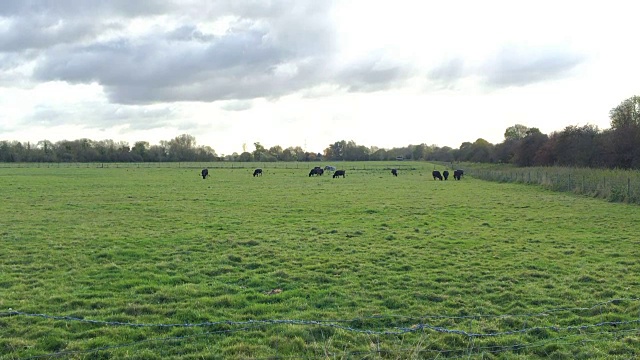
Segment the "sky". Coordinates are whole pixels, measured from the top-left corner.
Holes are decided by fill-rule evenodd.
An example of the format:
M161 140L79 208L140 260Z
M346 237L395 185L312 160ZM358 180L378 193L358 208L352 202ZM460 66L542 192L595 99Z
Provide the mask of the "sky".
M306 151L321 152L335 141L352 140L361 145L388 148L422 144L459 148L461 144L481 138L495 144L503 142L505 129L516 124L539 128L546 135L572 125L595 125L602 129L610 128L609 111L625 100L640 93L640 52L637 23L640 1L538 1L454 0L449 1L301 0L138 0L1 0L0 5L0 139L28 142L86 139L125 142L147 141L153 145L186 133L195 137L197 145L211 146L220 155L253 150L255 141L265 146L302 146Z

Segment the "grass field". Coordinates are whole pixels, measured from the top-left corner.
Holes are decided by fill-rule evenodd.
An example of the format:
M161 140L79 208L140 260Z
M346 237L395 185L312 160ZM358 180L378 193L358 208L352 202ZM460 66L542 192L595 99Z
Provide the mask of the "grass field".
M434 181L430 175L432 164L404 162L398 177L392 177L388 169L395 164L341 164L348 169L346 178L308 177L308 169L265 168L264 176L253 178L251 169L214 169L206 181L199 177L199 168L2 168L0 174L0 359L47 358L109 359L326 358L334 359L481 358L631 359L640 356L640 208L519 184L487 182L467 177L460 181Z

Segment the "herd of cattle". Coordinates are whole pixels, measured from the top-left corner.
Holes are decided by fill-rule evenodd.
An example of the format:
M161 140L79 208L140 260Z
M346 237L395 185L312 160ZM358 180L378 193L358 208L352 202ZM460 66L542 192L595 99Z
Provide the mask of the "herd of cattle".
M436 179L441 180L448 180L449 175L449 171L446 170L441 173L439 171L435 170L431 173L435 181ZM453 174L454 179L457 180L461 180L461 178L464 174L464 170L455 170Z
M322 176L325 171L333 171L333 179L341 176L344 178L346 177L345 170L336 170L336 168L332 166L325 166L324 169L320 167L314 167L309 173L309 177L316 176ZM434 180L448 180L449 175L450 175L449 171L445 170L441 173L438 170L434 170L432 173ZM461 180L461 178L464 174L464 170L456 170L452 173L455 180ZM253 177L262 176L263 172L262 168L256 168L253 173ZM209 175L209 171L205 167L201 172L203 179L206 179ZM397 177L399 172L395 168L391 170L391 174Z

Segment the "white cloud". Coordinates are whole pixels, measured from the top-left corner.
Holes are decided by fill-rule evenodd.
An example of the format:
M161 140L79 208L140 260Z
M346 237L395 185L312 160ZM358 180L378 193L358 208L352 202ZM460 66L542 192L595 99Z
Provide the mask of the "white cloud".
M527 3L498 0L444 2L399 0L394 2L285 0L265 2L225 1L125 1L94 2L27 0L8 0L0 3L0 130L4 139L27 141L86 138L157 142L188 132L220 153L240 152L242 143L307 147L318 152L337 140L355 140L358 144L388 147L419 143L457 147L463 142L481 138L500 143L505 128L518 122L550 133L570 125L590 123L607 128L609 110L628 97L640 94L639 52L635 51L636 19L640 6L629 1L589 2L545 0Z

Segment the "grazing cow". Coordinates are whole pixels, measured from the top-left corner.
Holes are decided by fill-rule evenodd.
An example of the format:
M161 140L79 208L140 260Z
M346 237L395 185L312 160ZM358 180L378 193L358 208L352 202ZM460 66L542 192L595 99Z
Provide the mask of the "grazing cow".
M455 170L454 173L454 179L457 180L461 180L461 176L464 174L463 170Z
M310 177L314 175L318 175L319 176L323 175L324 171L323 169L319 167L314 167L316 168L311 169L309 174L309 178Z
M439 180L443 180L443 178L440 172L436 170L435 169L432 173L432 175L434 179L434 180L439 179Z
M209 176L208 168L207 170L206 168L201 171L201 174L204 180L205 179Z
M254 177L258 176L262 176L262 174L263 172L261 168L258 168L254 170L253 175Z
M444 180L448 180L449 173L446 169L445 172L444 170L442 174L444 179Z
M328 165L324 167L324 171L336 171L336 167Z
M392 175L397 177L398 176L397 169L393 168L395 169L391 169L391 171Z
M345 170L338 170L334 172L333 177L334 178L341 176L344 178L346 177L345 172Z

